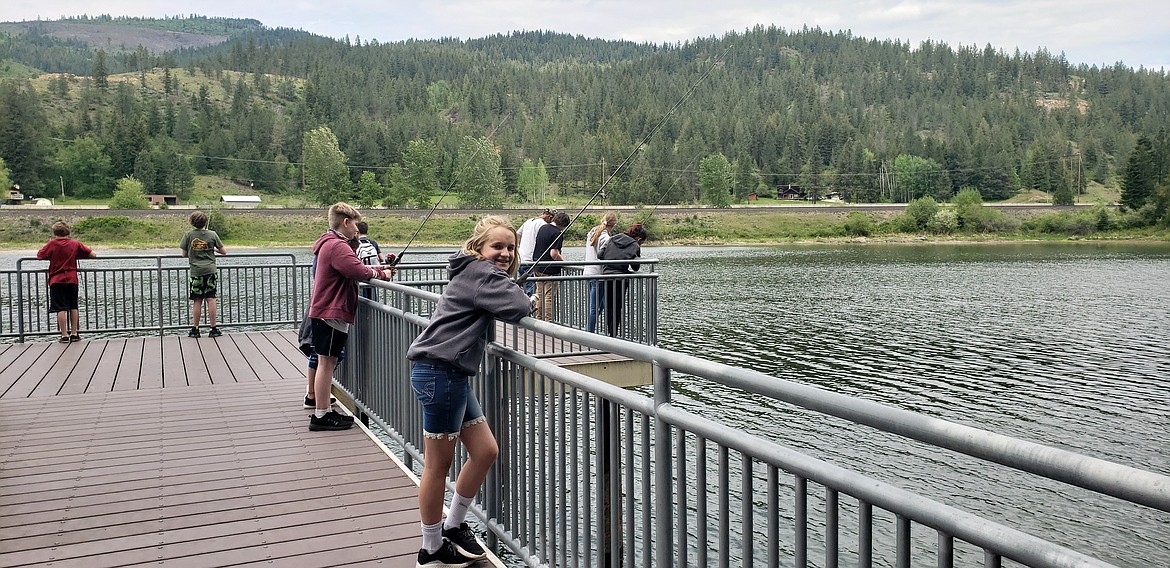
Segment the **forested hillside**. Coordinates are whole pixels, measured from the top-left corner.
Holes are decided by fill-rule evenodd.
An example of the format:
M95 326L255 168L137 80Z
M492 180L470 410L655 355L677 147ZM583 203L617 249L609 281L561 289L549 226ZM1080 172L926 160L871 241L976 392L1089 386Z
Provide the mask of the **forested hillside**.
M37 79L7 78L0 87L0 157L28 195L53 194L110 195L116 179L133 174L149 192L185 194L194 173L218 174L271 191L308 192L322 203L337 198L396 206L424 206L448 187L469 204L487 205L536 201L549 192L590 194L616 172L606 191L609 202L640 204L705 202L719 206L795 184L806 198L904 202L928 195L943 202L964 188L974 188L986 200L1003 200L1023 190L1044 190L1057 202L1068 202L1089 183L1106 184L1125 192L1127 163L1142 153L1141 207L1170 170L1170 82L1164 73L1124 67L1075 66L1051 52L1026 53L926 42L919 45L854 37L848 33L763 27L669 46L607 41L534 30L471 40L367 42L359 38L327 39L296 30L272 30L234 19L229 39L214 46L155 52L139 47L108 50L46 35L0 35L0 59L41 71Z

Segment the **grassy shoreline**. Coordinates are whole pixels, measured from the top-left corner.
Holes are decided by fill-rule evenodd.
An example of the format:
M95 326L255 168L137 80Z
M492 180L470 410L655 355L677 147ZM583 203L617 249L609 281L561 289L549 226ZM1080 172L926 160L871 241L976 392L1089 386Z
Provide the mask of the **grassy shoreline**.
M1170 228L1092 230L1085 232L1084 224L1065 223L1081 233L1039 232L966 233L890 232L888 227L896 224L896 212L866 212L873 229L867 235L849 231L847 214L812 212L741 213L734 210L717 210L695 214L630 211L619 211L619 227L635 221L646 223L651 235L648 246L724 246L853 243L1057 242L1145 241L1170 243ZM112 211L67 215L41 211L7 217L0 228L0 250L36 250L51 237L51 224L62 219L74 227L74 237L90 246L110 250L154 249L175 247L189 227L186 211L176 210L172 213L156 214L146 217L127 217ZM327 227L325 215L266 214L262 211L226 214L212 210L211 228L218 231L227 246L246 248L292 248L310 245ZM384 210L372 212L367 218L372 236L383 244L402 245L413 238L411 247L454 246L462 242L471 231L478 217L439 212L424 223L418 216L397 215ZM583 215L569 228L567 242L583 241L585 233L598 221L599 213ZM1016 226L1045 214L1010 212ZM1071 218L1088 213L1046 213ZM524 219L512 215L511 221L518 226Z

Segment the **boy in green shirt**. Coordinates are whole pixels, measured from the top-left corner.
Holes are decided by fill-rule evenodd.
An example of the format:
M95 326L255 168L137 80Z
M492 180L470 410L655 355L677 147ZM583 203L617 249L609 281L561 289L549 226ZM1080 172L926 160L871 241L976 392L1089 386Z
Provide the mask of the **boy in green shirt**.
M227 252L216 233L206 228L208 223L208 215L201 211L194 211L190 217L190 223L194 228L185 235L180 244L183 257L188 257L190 264L190 298L192 302L192 327L187 337L200 338L199 326L203 302L207 303L210 327L208 337L218 337L223 334L217 329L216 310L217 272L215 254L227 255Z

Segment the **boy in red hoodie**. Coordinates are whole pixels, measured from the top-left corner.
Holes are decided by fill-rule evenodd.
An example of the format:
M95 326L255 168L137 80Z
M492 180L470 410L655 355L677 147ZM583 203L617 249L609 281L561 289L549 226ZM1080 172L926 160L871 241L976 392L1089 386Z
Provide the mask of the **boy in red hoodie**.
M355 320L358 301L357 282L372 279L389 280L394 272L393 268L364 265L349 244L358 234L357 222L361 220L361 214L347 203L336 203L330 207L328 213L330 228L313 244L313 253L317 258L314 284L309 311L313 349L318 357L318 366L313 387L314 415L310 417L309 431L345 430L352 426L352 419L330 409L331 387L334 369Z
M59 221L52 226L54 238L48 241L37 253L37 259L49 261L48 277L49 287L49 313L56 313L57 321L61 336L59 342L66 343L80 341L79 330L79 317L77 259L82 258L93 258L97 255L88 247L76 240L70 238L70 226L63 221Z

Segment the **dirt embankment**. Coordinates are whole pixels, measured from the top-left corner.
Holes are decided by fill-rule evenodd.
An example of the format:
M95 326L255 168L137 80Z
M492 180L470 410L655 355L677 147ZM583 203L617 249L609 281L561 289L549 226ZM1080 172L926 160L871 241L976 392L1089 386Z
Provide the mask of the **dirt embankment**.
M94 48L102 48L110 50L132 50L141 46L152 52L159 53L181 48L192 48L216 45L227 41L229 36L221 35L199 34L155 29L111 23L107 24L35 21L0 23L0 32L5 32L15 35L20 35L35 27L43 34L60 39L78 41Z

